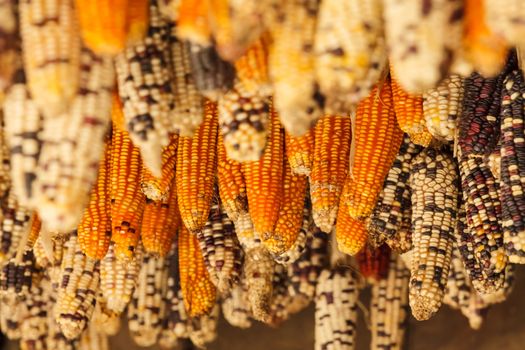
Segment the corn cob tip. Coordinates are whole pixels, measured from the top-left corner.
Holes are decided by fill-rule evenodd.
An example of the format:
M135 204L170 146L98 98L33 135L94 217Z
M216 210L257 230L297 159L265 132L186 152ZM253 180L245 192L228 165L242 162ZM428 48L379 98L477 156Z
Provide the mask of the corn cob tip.
M424 132L410 134L410 139L414 144L419 145L425 147L429 146L432 140L432 135L427 131L422 131Z
M348 244L348 242L344 243L345 242L338 242L338 250L342 253L352 256L356 255L358 253L362 250L366 243L366 241L356 241Z
M60 317L57 321L59 325L60 329L62 333L67 339L72 340L78 337L80 333L84 330L80 328L79 325L78 321L65 318L66 317Z
M410 296L410 305L412 312L412 314L416 320L420 321L424 321L430 319L438 310L440 306L440 303L436 303L435 299L433 297L421 296L414 297Z
M323 232L328 233L332 231L338 211L338 206L334 206L333 208L329 209L322 209L313 211L312 216L315 223L318 228Z
M159 201L165 199L166 193L164 193L157 183L149 182L141 182L141 190L144 195L149 199L150 199L154 201Z

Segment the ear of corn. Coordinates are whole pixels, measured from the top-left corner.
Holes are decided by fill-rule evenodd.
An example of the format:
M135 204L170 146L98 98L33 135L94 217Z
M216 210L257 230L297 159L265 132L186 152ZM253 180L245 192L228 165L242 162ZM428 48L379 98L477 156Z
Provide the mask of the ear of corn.
M314 152L314 132L315 128L308 131L305 135L298 137L291 136L289 133L285 132L285 145L286 155L292 171L295 174L309 176L311 172L312 168Z
M393 162L402 142L403 134L396 122L390 84L385 84L375 88L368 97L359 104L356 112L354 137L355 151L351 170L349 190L344 198L349 209L350 216L354 218L363 218L370 215L375 205L383 183Z
M270 321L271 302L273 286L273 278L275 263L269 253L262 245L246 250L243 274L243 281L248 291L248 301L254 319L266 322Z
M353 255L357 254L364 246L368 238L368 233L365 222L359 219L354 218L349 214L350 210L344 199L350 191L350 182L347 180L340 199L337 214L335 230L335 235L339 251L346 254Z
M30 228L30 220L32 215L29 209L19 204L17 199L12 190L9 192L0 210L0 217L1 221L0 226L0 261L5 261L13 257L20 248L20 244L24 244L24 237L27 235Z
M80 51L81 46L77 20L72 0L24 0L19 2L20 22L24 67L28 80L28 88L39 110L48 118L54 118L65 112L71 103L79 85Z
M291 135L298 136L304 135L322 115L325 100L316 83L314 46L316 22L316 18L320 2L319 0L298 1L294 0L281 4L276 20L272 25L270 30L273 41L270 47L269 62L270 77L272 81L275 99L275 107L279 114L280 119L284 127Z
M289 280L287 274L287 268L277 263L274 267L274 272L272 278L272 295L269 316L265 322L270 325L277 326L289 318L290 314L294 311L293 301L288 291Z
M51 283L49 279L43 279L38 287L35 287L26 300L27 304L27 316L21 324L21 331L20 348L23 350L47 349L46 339L48 331L48 322L47 318L52 315L48 315L50 310L49 299L49 295L51 287Z
M221 305L222 309L221 310L224 317L229 324L235 327L245 329L250 328L252 324L250 307L248 300L249 292L243 285L239 284L234 286L233 286L228 295L222 300Z
M263 33L260 38L253 43L242 56L235 60L236 77L247 92L253 94L258 93L262 96L271 95L272 90L269 79L268 62L269 47L271 44L271 36L267 33Z
M502 36L511 44L523 44L525 35L525 25L520 20L525 14L525 8L524 3L518 0L511 0L506 2L504 6L500 6L492 1L488 0L484 0L483 4L485 8L485 14L488 26L498 34Z
M197 130L193 138L180 136L177 156L176 183L178 204L182 220L187 229L193 232L201 230L207 220L213 194L214 179L217 162L216 152L211 151L216 149L218 128L217 111L216 105L212 102L207 102L204 120Z
M192 326L191 331L189 337L193 345L202 348L216 339L217 335L217 329L219 317L219 309L218 305L215 305L208 315L203 315L192 319Z
M311 234L310 230L311 230L313 224L311 218L311 205L305 200L302 211L302 220L301 225L294 242L292 244L289 249L280 255L274 256L274 260L278 263L287 265L292 264L302 256L306 249Z
M36 267L34 253L30 250L23 253L12 258L3 265L0 275L0 295L15 296L21 299L30 295L34 284L38 285L39 281L41 278L41 271Z
M184 40L186 40L199 45L207 46L211 44L211 31L208 19L208 14L211 9L210 6L210 1L206 0L181 0L178 7L177 30L177 36Z
M349 162L349 156L351 139L350 124L350 118L342 116L338 116L326 115L321 118L314 129L314 147L312 169L309 179L310 185L310 193L312 204L312 215L316 224L324 232L330 232L334 224L338 209L339 198L342 191L345 179L348 172Z
M432 149L427 149L414 158L411 163L410 178L409 182L412 192L412 222L414 250L411 267L410 290L410 307L415 318L419 320L429 319L441 306L449 270L454 230L456 226L458 190L458 176L455 164L449 152Z

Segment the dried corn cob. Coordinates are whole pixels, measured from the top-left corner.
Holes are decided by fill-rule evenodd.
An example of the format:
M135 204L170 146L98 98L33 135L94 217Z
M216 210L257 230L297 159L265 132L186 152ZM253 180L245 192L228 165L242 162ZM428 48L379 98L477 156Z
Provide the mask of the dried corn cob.
M110 189L111 209L112 231L112 241L115 242L115 253L118 259L124 259L132 257L138 243L143 211L145 203L145 198L141 192L140 187L140 181L141 159L138 148L133 145L127 132L116 127L114 122L110 152ZM119 106L115 104L114 109L114 115L119 113L115 113Z
M409 177L410 165L411 160L423 149L412 142L409 136L405 134L399 151L384 181L382 190L380 194L376 205L367 224L367 228L369 232L369 241L375 246L379 246L382 242L393 238L401 228L403 220L405 214L409 214L410 220L410 190L407 183Z
M208 273L204 262L203 255L199 247L199 243L196 237L192 234L183 226L179 233L178 241L179 253L179 268L181 288L184 299L184 304L189 315L193 317L209 313L215 303L216 297L216 290Z
M52 119L44 118L44 130L42 134L43 144L36 175L35 190L35 203L45 227L49 230L67 232L76 227L89 200L89 192L96 180L97 169L104 149L105 134L109 125L111 106L111 91L113 87L113 64L110 58L97 56L87 49L82 49L80 60L81 67L79 79L79 91L73 100L68 113Z
M5 123L5 119L3 109L0 113L0 198L5 196L9 189L12 185L10 170L10 153L8 144L6 142ZM0 95L0 106L2 102L4 96Z
M97 328L95 324L91 323L85 332L84 331L79 339L78 350L109 350L109 345L108 336L99 330Z
M436 87L426 91L423 94L423 111L428 131L437 139L444 142L449 142L455 139L457 119L462 113L462 103L464 91L464 86L463 79L457 75L450 75L439 83Z
M20 244L25 244L23 241L28 233L30 226L31 212L25 207L19 204L17 199L12 190L10 190L5 199L5 202L1 204L0 213L0 217L1 221L0 226L0 261L4 261L14 256L19 248Z
M321 91L327 96L327 107L330 113L348 113L349 103L355 104L368 95L379 78L386 64L387 56L384 36L382 15L383 7L381 0L372 0L363 2L358 0L343 1L333 0L325 0L320 7L316 33L315 47L317 78L319 82Z
M208 14L210 10L210 5L208 0L180 0L178 7L177 30L177 36L184 40L205 46L211 45L211 31L208 19Z
M401 254L408 252L413 249L412 234L412 222L411 220L412 212L411 208L406 208L403 212L401 220L401 224L399 228L392 238L386 240L386 244L396 253Z
M12 340L21 339L21 333L23 320L27 317L27 312L28 312L26 304L17 300L13 295L7 296L0 297L0 309L4 311L0 313L0 329L2 332L8 339Z
M91 192L89 203L79 224L78 229L78 239L81 250L89 257L93 259L102 259L106 255L111 238L111 205L109 189L110 184L109 167L110 163L108 150L106 150L100 162L98 171L97 180Z
M393 103L397 122L401 130L409 135L412 142L425 147L429 145L432 139L432 135L428 132L423 113L423 97L419 94L411 94L406 92L400 85L392 72L391 73L391 83Z
M335 231L339 251L346 254L353 255L357 254L365 245L368 238L368 234L365 222L359 219L353 218L349 213L349 208L344 199L349 190L348 180L343 190L339 204L337 215Z
M502 36L511 44L523 44L525 35L525 26L521 20L525 14L525 4L519 0L510 0L505 2L505 6L497 6L501 5L496 2L484 0L483 4L485 8L485 14L488 26L498 34Z
M298 137L291 136L289 133L285 132L285 143L286 155L292 171L294 174L310 176L312 168L314 152L314 129L309 130L305 135Z
M32 249L34 246L36 242L39 237L42 225L42 223L39 217L38 216L37 212L33 212L30 220L31 224L27 237L27 242L26 240L25 246L26 250Z
M294 136L302 136L310 129L321 116L323 111L325 98L320 92L316 82L315 59L313 48L315 36L316 20L320 0L297 1L293 0L282 4L276 17L276 21L270 29L273 42L270 47L269 60L269 72L273 87L275 99L275 108L279 113L280 120L287 132Z
M240 83L248 93L254 94L257 93L263 96L267 96L271 95L272 90L269 79L268 64L268 53L271 42L271 36L267 33L263 33L261 37L250 46L244 54L235 61L236 76ZM220 46L217 50L221 51ZM223 57L225 56L221 53Z
M278 263L288 265L293 263L302 256L305 251L306 250L311 230L313 223L311 219L311 206L309 202L305 199L302 212L302 222L300 227L296 238L291 247L286 251L280 255L274 256L274 260Z
M71 340L77 338L86 327L93 312L95 306L97 293L99 286L99 265L97 261L86 256L80 249L76 232L73 232L66 244L66 249L62 260L60 282L58 290L56 309L54 311L54 315L59 326L65 337Z
M260 245L247 251L246 250L243 275L243 283L248 291L248 301L254 319L264 322L268 322L270 317L270 310L273 284L272 283L273 275L275 264L271 256L265 248Z
M203 315L192 319L192 328L190 334L190 340L196 347L200 348L204 348L206 344L207 344L215 340L217 336L217 328L219 316L219 308L217 303L213 308L208 315Z
M319 278L316 290L315 305L315 350L330 349L353 349L355 345L355 338L357 319L357 309L358 291L356 282L350 270L344 267L340 266L323 270Z
M0 295L13 295L19 297L26 297L32 292L33 282L37 285L41 278L40 273L42 271L35 266L35 259L33 251L29 250L8 260L3 266L0 275Z
M12 84L12 80L13 76L22 63L20 57L20 39L19 26L17 12L17 3L14 1L8 0L0 2L0 36L1 40L0 47L0 91L6 91L8 87Z
M150 7L150 22L146 37L137 45L128 47L124 52L116 57L115 64L120 97L123 103L123 110L127 129L133 142L140 150L145 164L154 176L160 177L162 173L161 169L162 163L162 147L169 145L169 135L170 127L169 114L174 101L174 95L172 89L169 52L171 25L161 18L156 2L151 2Z
M346 181L350 181L348 193L343 197L349 209L350 216L354 218L363 218L369 216L374 208L386 176L399 150L404 135L397 125L393 105L391 88L389 84L385 84L381 87L376 87L367 98L360 103L357 108L354 129L355 152L351 166L351 175Z
M463 260L458 247L454 241L451 257L451 260L449 273L444 296L443 303L454 309L468 309L470 303L470 299L473 298L476 293L472 289L468 275L463 264Z
M161 330L164 316L166 311L165 308L164 298L166 294L168 267L165 258L157 258L150 254L144 254L138 277L137 284L128 308L128 324L131 336L136 344L144 347L153 345L156 342Z
M179 142L177 158L176 179L176 184L178 204L182 220L184 224L190 231L195 232L201 230L207 220L213 194L213 180L217 163L216 153L210 150L216 150L218 126L216 105L212 102L207 102L204 120L197 130L193 138L187 137L180 137Z
M147 29L148 19L148 0L117 0L107 1L100 3L87 0L75 0L76 12L78 16L82 38L84 43L92 50L98 54L107 55L115 55L124 50L126 44L131 45L135 44L143 38Z
M78 343L78 338L74 339L69 339L64 335L60 329L59 325L54 317L48 317L48 335L46 341L47 347L48 349L67 350L76 350ZM53 296L50 303L56 302L56 296ZM52 307L51 314L56 308L57 307Z
M239 162L256 161L260 159L266 146L269 117L270 102L267 97L262 96L257 93L249 93L240 83L236 83L234 88L221 96L218 102L218 112L219 124L225 147L228 158Z
M47 233L42 231L33 248L33 252L35 256L35 260L36 266L40 269L44 269L45 273L54 285L58 286L60 281L61 269L61 264L64 251L66 247L64 243L68 238L68 236L50 238L46 237Z
M105 309L116 314L121 314L124 310L130 301L138 279L142 263L143 251L142 245L138 245L132 260L127 262L120 261L116 258L114 244L110 244L107 254L100 262L100 289L103 297L98 299L103 301Z
M152 174L146 166L142 167L140 184L142 191L146 196L148 198L155 201L164 200L169 196L168 194L174 183L176 158L178 142L178 135L173 133L170 137L170 142L162 151L162 177L157 177Z
M28 80L28 88L39 110L48 118L54 118L66 111L71 104L79 86L80 53L81 45L76 16L72 0L24 0L19 2L20 22L24 67Z
M450 154L446 150L426 149L412 160L409 183L412 191L412 222L414 249L411 267L410 292L410 304L414 317L419 320L429 319L441 306L449 270L454 230L456 225L458 190L458 176L455 163Z
M34 288L26 300L27 306L27 316L22 322L21 327L20 350L42 350L47 349L46 344L46 339L48 331L48 323L47 318L49 317L48 312L50 308L49 301L49 295L51 287L51 281L47 278L45 278L41 281L39 286Z
M251 311L248 299L249 291L243 285L240 284L233 286L228 295L221 301L222 313L227 322L231 325L238 328L245 329L250 328L252 324L251 317Z
M111 336L116 335L120 330L121 326L121 322L120 317L121 315L106 309L105 301L100 290L99 292L96 306L92 317L91 324L95 326L98 330L106 335Z
M272 295L269 316L266 321L269 325L276 326L280 325L284 321L288 319L292 313L296 311L297 307L291 297L288 290L290 282L288 278L287 270L286 266L277 263L274 267L274 271L272 281Z
M384 6L385 29L387 42L390 53L389 58L398 75L399 83L409 92L421 92L435 86L448 72L455 59L455 55L461 45L461 39L463 32L463 1L455 0L437 0L424 2L407 0L383 2Z
M328 115L321 118L314 129L314 136L315 142L314 147L312 169L310 176L310 194L312 202L312 215L316 224L323 232L330 232L334 224L338 209L338 204L340 195L343 189L344 182L348 171L350 144L351 139L350 134L350 118L341 116L336 116Z
M391 252L390 248L386 245L382 245L374 249L371 247L366 247L355 256L359 267L359 271L364 278L372 284L386 278L389 271Z

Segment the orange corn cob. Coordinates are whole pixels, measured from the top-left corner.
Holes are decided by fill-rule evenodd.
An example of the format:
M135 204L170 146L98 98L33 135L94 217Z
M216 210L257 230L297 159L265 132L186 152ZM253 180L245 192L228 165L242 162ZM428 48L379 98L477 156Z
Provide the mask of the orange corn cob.
M193 317L205 314L209 312L215 304L216 298L216 289L211 280L205 265L201 250L200 250L198 241L195 235L191 233L182 225L178 239L179 265L180 283L185 307L189 315Z
M147 252L163 257L168 253L175 237L177 231L180 225L180 214L178 210L176 189L174 183L169 190L167 198L159 201L154 201L150 199L146 199L146 204L144 210L141 229L141 239L144 247Z
M273 232L278 218L282 198L283 182L283 135L277 114L271 105L267 146L261 158L257 161L242 163L242 171L245 178L249 208L249 212L253 222L255 232L260 237L265 237Z
M110 168L110 193L111 203L112 239L115 243L115 254L118 259L127 259L132 258L139 239L139 233L145 202L145 198L140 189L140 173L141 167L140 152L138 148L133 145L128 133L114 126L112 136ZM121 113L121 105L114 107L113 115Z
M215 103L208 101L205 107L205 115L203 121L192 138L183 136L179 137L179 144L177 154L176 185L178 196L178 204L182 220L185 226L192 232L197 232L203 228L207 220L213 194L214 179L217 161L216 154L218 127L217 107Z
M296 174L309 176L312 168L314 149L314 132L311 128L305 135L298 137L291 136L289 133L285 132L285 145L286 153L292 172Z
M270 252L274 254L279 255L289 250L294 244L297 238L302 225L303 213L307 184L307 177L303 175L299 175L293 174L288 161L285 156L284 163L283 196L278 219L273 232L266 236L261 236L263 243Z
M268 34L263 34L239 59L235 61L235 65L237 77L246 90L253 93L256 92L262 95L271 95L271 87L268 72L268 52L271 39Z
M339 251L340 251L346 254L353 255L357 254L364 246L367 240L368 234L365 223L357 219L352 218L349 214L349 209L345 199L350 189L350 185L351 183L348 177L339 203L339 208L337 214L336 229L336 238Z
M314 129L314 139L315 139L312 169L310 176L310 191L312 203L312 212L313 218L317 226L324 232L331 232L336 216L339 199L349 167L349 157L351 138L351 122L349 117L328 115L321 118Z
M34 212L32 218L31 227L28 236L26 246L26 248L32 248L34 245L40 234L42 223L37 213L38 212Z
M179 15L177 25L177 36L181 39L187 40L193 43L206 46L210 45L211 41L211 33L208 20L209 6L209 0L181 0L179 7Z
M109 165L110 147L108 147L102 158L99 165L99 169L96 182L91 192L89 203L78 226L78 240L81 251L89 257L95 259L101 259L106 255L111 238L111 219L110 215L111 209L111 204L109 196L109 186L110 178L108 175Z
M428 131L426 127L426 122L423 113L423 99L421 95L417 94L410 94L403 89L392 74L391 77L391 85L393 102L396 119L400 129L410 136L412 142L427 147L432 140L432 136Z
M141 180L141 188L146 197L152 200L157 201L165 199L171 187L172 183L174 184L176 159L178 142L178 134L173 134L170 138L170 143L163 149L162 156L162 177L158 178L153 175L146 166L142 165Z
M483 0L465 0L465 11L463 41L463 45L466 57L478 72L485 76L493 76L499 73L506 61L507 53L509 48L504 38L496 33L488 26L485 18L486 8Z
M397 124L393 104L390 84L384 83L379 92L376 86L369 96L359 103L356 113L355 138L355 152L350 179L351 183L346 200L349 210L350 216L354 218L365 218L372 212L383 185L384 180L400 147L403 135Z
M140 40L144 35L147 28L148 16L148 0L110 0L104 1L82 0L75 0L76 12L79 19L81 34L85 45L98 54L109 55L115 55L124 49L126 43L132 44Z

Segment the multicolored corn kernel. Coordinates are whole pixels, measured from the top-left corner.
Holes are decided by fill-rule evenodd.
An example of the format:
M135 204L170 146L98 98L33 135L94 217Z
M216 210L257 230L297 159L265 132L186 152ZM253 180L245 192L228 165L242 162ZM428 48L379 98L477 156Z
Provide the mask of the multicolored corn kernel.
M25 236L27 235L32 214L29 209L19 204L17 199L12 190L11 189L3 201L0 208L0 261L5 261L13 257L20 248L20 244L24 244Z

